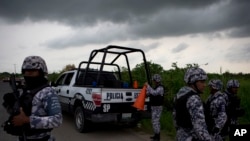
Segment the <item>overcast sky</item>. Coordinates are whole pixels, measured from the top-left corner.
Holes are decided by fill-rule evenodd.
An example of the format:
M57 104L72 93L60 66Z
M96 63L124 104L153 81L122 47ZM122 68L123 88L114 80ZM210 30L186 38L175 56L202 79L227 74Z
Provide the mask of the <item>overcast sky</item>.
M13 72L15 71L20 72L23 59L27 56L32 55L38 55L43 57L46 61L48 66L49 72L59 71L68 64L74 64L78 66L79 62L87 60L91 51L111 45L116 45L142 49L145 52L147 60L161 65L167 70L171 68L172 63L177 62L178 67L184 67L188 64L198 63L205 71L213 73L220 73L220 67L223 72L228 71L234 73L250 73L250 0L159 0L155 1L151 0L48 0L20 0L16 1L4 0L0 0L0 72Z

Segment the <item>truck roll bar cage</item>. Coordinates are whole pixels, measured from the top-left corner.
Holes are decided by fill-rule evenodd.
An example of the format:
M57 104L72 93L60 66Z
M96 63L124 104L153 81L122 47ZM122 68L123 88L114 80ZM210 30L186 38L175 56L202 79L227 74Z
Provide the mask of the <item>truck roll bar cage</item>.
M119 73L119 77L121 80L120 66L116 64L115 63L119 57L124 56L125 58L126 63L129 75L130 83L131 85L133 81L132 78L131 70L129 60L127 55L131 53L139 53L142 55L143 59L143 61L146 73L147 80L150 84L151 82L151 81L149 69L146 58L144 53L141 49L137 49L133 48L118 46L114 45L110 45L106 47L101 49L96 49L92 51L89 57L89 60L87 61L83 61L79 64L78 68L80 71L82 63L83 64L87 64L85 69L84 80L86 77L87 71L88 71L91 69L89 68L90 64L97 64L101 66L97 75L97 85L99 84L99 80L101 72L103 71L103 67L106 65L111 66L115 66L117 69ZM101 62L93 62L94 58L98 55L96 54L102 54L102 58ZM106 56L109 54L117 55L109 62L106 61ZM79 71L77 71L76 79L77 79L79 75Z

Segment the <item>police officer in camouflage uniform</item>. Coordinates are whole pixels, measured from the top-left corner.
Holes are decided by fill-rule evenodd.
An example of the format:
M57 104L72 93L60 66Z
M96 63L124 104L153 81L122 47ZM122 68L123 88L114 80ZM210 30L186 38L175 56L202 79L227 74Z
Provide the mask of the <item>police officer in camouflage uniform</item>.
M158 74L154 74L152 78L153 81L155 85L153 89L147 82L145 84L147 88L146 89L146 93L148 97L149 95L151 107L151 117L153 129L155 134L153 135L155 136L149 137L154 141L160 141L160 132L161 128L160 123L160 119L163 108L164 96L164 88L162 84L161 83L161 76Z
M224 95L221 91L223 84L221 80L217 79L213 79L209 81L208 85L210 88L210 95L207 100L205 106L206 120L208 128L209 133L214 137L216 141L222 141L223 139L220 133L224 126L227 120L226 105L227 107L226 101L224 97Z
M21 107L19 113L10 119L10 124L13 124L13 129L7 129L10 131L5 131L8 133L19 136L19 141L53 141L56 139L51 136L51 130L56 127L59 127L62 123L62 116L60 104L58 98L54 89L48 85L48 81L45 76L48 74L47 67L45 61L39 56L27 56L24 60L22 67L22 73L24 77L25 81L25 87L22 94L19 99L20 107ZM16 129L22 130L22 134L13 132L13 131L17 131ZM7 103L4 102L5 105L6 107Z
M239 125L238 118L244 115L245 111L240 107L240 103L241 99L237 96L238 88L239 90L240 85L239 81L235 79L232 79L227 82L226 89L224 92L225 99L227 103L227 113L228 119L224 128L223 133L224 135L228 135L228 134L230 130L230 126Z
M212 139L207 129L207 127L205 119L203 103L200 97L200 95L204 90L206 86L206 83L207 75L203 69L193 67L195 68L189 68L186 72L184 78L185 83L186 82L187 86L182 87L179 91L174 98L174 105L173 114L174 124L177 131L176 134L176 140L179 141L211 141Z

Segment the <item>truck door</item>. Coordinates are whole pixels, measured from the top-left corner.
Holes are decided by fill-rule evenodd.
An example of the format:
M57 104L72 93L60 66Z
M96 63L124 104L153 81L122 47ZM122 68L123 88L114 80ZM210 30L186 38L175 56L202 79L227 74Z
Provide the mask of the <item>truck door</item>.
M66 73L60 76L56 83L57 87L56 88L57 95L58 93L60 104L61 102L62 109L68 111L68 105L70 101L70 88L71 88L70 86L71 80L74 74L73 72L69 72L71 73Z

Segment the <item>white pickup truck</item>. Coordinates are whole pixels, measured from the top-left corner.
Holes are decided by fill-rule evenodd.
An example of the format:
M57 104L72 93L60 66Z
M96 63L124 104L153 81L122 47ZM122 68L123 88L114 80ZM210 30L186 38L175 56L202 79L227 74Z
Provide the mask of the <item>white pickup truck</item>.
M129 58L128 54L139 53L142 55L143 60L145 68L140 74L145 74L143 82L147 81L150 82L150 78L149 71L144 53L142 50L138 49L116 46L110 46L97 50L93 50L91 53L88 61L84 61L80 63L77 69L65 72L59 76L54 85L59 97L60 102L63 110L74 114L74 117L76 128L79 132L85 132L89 131L91 123L96 122L128 122L136 124L142 117L142 113L148 113L149 105L149 100L150 99L146 98L144 107L145 111L139 111L132 106L138 95L141 89L143 84L137 88L133 87L134 78L129 65ZM123 56L125 59L126 64L122 63L122 65L127 64L127 71L120 72L120 66L115 62L119 62L118 59ZM127 72L127 80L122 80L122 73ZM101 61L94 61L98 54ZM100 67L98 69L90 69L94 67L92 65ZM110 69L110 66L113 70L106 71L105 68ZM113 59L108 59L109 56Z

